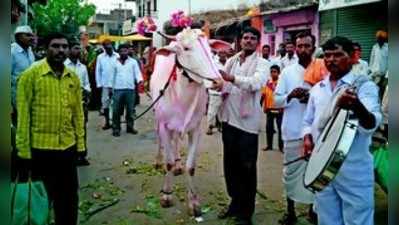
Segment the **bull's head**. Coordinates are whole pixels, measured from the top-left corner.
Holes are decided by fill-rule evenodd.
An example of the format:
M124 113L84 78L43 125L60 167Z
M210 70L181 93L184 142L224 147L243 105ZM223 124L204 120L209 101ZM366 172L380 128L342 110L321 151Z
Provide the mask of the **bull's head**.
M172 54L176 54L176 63L178 67L182 68L189 77L196 82L201 83L205 80L213 80L221 77L217 67L212 57L211 48L217 50L230 48L230 44L226 42L218 40L210 40L204 35L203 35L201 30L186 28L174 37L163 35L166 38L170 39L172 42L167 46L160 48L157 52L157 54L167 55Z

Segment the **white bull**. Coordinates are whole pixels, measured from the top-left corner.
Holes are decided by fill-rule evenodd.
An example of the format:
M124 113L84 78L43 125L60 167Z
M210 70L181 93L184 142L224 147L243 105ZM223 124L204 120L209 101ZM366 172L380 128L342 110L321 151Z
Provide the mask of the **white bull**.
M198 195L196 191L193 178L195 173L196 160L198 152L198 146L201 132L200 127L201 121L206 112L207 95L206 88L212 84L211 80L222 78L213 60L210 46L217 48L228 48L229 44L225 42L215 40L211 41L204 36L200 30L194 29L186 28L176 36L176 38L168 45L158 50L155 62L154 71L151 77L150 86L153 99L156 99L169 79L169 85L165 90L164 94L154 106L156 128L159 140L159 151L163 150L166 166L166 173L161 196L161 205L164 207L169 207L173 205L172 198L172 185L173 171L178 161L177 169L181 169L179 159L180 161L179 147L182 137L187 134L188 138L188 153L185 167L188 183L188 205L190 214L198 217L201 213ZM158 161L162 153L158 152Z

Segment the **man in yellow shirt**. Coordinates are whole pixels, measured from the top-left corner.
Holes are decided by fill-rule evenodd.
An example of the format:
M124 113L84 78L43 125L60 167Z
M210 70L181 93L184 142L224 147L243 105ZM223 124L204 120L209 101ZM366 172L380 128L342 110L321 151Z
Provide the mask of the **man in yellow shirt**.
M266 85L262 89L262 93L261 102L263 102L263 110L267 117L266 126L266 130L267 146L261 150L267 151L273 149L273 138L275 131L274 126L275 120L277 124L278 136L278 145L281 152L283 151L283 143L282 139L281 126L283 113L283 109L275 107L274 102L273 94L277 83L280 72L280 67L277 65L272 65L270 69L271 78L267 81Z
M32 178L42 180L46 188L50 200L53 204L56 225L76 225L78 212L78 177L76 163L77 157L85 152L84 133L84 120L80 82L78 76L63 65L69 50L68 39L62 34L51 34L46 37L47 57L35 63L21 74L18 82L17 95L18 125L16 139L17 154L21 161L32 173Z

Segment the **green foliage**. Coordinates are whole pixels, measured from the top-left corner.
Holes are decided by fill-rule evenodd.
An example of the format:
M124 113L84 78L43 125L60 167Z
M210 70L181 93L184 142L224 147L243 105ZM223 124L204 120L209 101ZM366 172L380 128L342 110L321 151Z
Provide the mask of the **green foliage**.
M161 219L161 213L160 202L159 198L152 195L149 195L145 197L145 207L137 206L131 210L129 211L132 213L139 213L147 215L149 217L157 219Z
M88 24L89 20L95 13L96 7L92 4L82 4L82 0L48 0L46 5L42 5L37 3L32 4L33 15L33 19L30 24L37 32L39 36L44 36L52 32L60 32L65 34L69 36L73 36L78 34L79 30L79 26L86 25Z

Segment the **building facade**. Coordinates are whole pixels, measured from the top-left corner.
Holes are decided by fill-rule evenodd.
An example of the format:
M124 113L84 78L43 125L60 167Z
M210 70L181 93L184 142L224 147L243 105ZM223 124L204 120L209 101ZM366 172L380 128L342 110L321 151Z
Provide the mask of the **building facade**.
M123 9L115 9L110 11L110 14L103 14L99 13L97 14L93 17L93 21L90 26L87 27L87 31L89 35L89 38L93 39L98 37L100 35L105 34L116 35L120 35L122 34L122 30L123 24L126 19L128 19L132 18L133 14L133 10Z
M321 0L319 4L320 18L320 41L322 43L334 36L345 36L356 42L360 43L362 47L362 58L368 61L372 47L376 41L375 34L377 30L387 30L387 24L388 0L354 0L350 1L338 0L334 1L328 0Z
M319 42L319 16L317 6L318 5L312 4L309 5L305 5L301 7L290 7L277 10L262 12L263 21L262 44L270 44L272 52L275 52L279 44L287 40L291 40L294 41L297 34L306 30L316 36L316 46Z
M210 11L215 10L222 10L236 9L240 7L248 6L248 8L254 4L259 4L262 0L252 0L248 1L236 0L221 0L217 1L213 0L175 0L171 1L163 0L125 0L128 1L136 1L137 12L136 17L141 18L144 16L151 16L154 20L157 26L159 31L161 31L163 26L166 21L170 19L170 15L177 10L183 10L186 14L191 15L202 12ZM165 44L164 38L155 32L152 37L153 39L153 45L156 47L160 47Z

